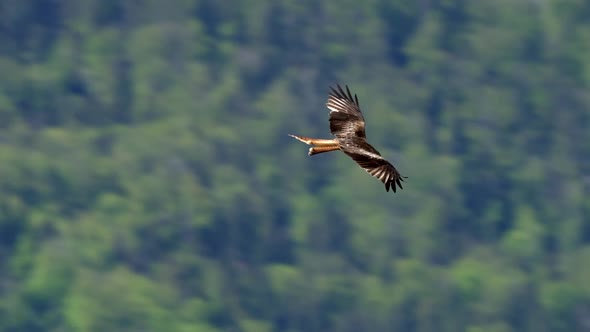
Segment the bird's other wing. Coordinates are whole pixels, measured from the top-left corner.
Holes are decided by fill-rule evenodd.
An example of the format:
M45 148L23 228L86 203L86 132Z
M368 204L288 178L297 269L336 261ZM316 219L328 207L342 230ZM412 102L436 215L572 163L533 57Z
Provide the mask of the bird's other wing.
M394 166L381 156L373 147L366 143L366 146L362 145L353 148L343 149L343 151L353 159L357 164L371 175L377 178L385 184L386 191L389 191L390 187L396 193L396 184L401 189L403 189L401 182L405 180L404 179Z
M339 84L336 88L337 89L330 87L331 91L328 98L326 106L330 111L329 121L331 133L338 138L342 138L354 136L365 138L365 122L361 112L357 96L351 94L347 85L346 87L346 93Z

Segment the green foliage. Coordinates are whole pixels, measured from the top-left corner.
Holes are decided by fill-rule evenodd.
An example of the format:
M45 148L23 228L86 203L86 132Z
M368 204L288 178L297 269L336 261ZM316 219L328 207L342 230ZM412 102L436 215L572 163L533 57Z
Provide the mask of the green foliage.
M176 322L172 316L173 312L166 308L172 303L170 297L170 290L154 282L123 268L118 268L106 273L97 273L83 270L79 271L77 281L71 288L71 293L64 301L66 320L73 329L79 331L100 331L116 329L141 330L149 328L159 330L175 329Z
M197 0L120 2L112 0L0 2L0 331L422 331L587 331L590 312L590 99L587 92L590 87L590 5L582 1L558 0L536 1L382 1L227 1ZM408 178L402 191L392 195L340 152L307 158L307 148L286 134L329 137L325 96L333 83L348 84L357 95L366 118L369 141Z

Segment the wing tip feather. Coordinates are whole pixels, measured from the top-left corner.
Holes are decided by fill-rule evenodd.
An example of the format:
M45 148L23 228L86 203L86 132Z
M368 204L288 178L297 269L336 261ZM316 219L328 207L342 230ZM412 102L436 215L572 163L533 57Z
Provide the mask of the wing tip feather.
M345 90L342 87L339 83L335 83L335 87L331 86L329 86L330 91L329 94L330 95L337 99L344 99L349 101L360 107L358 100L358 97L356 93L353 95L350 90L348 85L344 85Z

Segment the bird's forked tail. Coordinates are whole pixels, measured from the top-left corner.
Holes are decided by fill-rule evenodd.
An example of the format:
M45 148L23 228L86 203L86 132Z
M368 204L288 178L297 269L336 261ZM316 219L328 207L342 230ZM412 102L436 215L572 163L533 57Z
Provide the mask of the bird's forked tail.
M303 137L295 135L290 134L288 135L308 145L313 145L309 148L308 155L310 156L321 153L333 151L340 149L339 144L336 140L332 139L322 139Z

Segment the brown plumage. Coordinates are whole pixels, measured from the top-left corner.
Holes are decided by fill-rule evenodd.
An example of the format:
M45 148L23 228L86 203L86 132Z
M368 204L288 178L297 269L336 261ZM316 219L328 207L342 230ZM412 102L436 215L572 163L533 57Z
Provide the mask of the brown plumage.
M396 193L396 185L403 189L401 182L406 177L402 177L393 165L383 158L377 150L366 141L364 117L361 112L357 96L351 94L347 85L346 92L337 84L337 89L330 87L331 91L326 105L330 112L329 120L330 124L330 130L335 139L319 139L289 135L309 145L314 146L309 149L309 156L313 155L336 150L341 150L353 159L357 164L371 175L377 178L383 182L387 192L391 188Z

